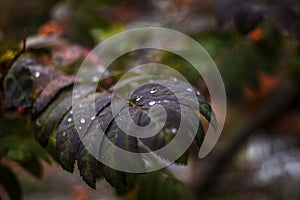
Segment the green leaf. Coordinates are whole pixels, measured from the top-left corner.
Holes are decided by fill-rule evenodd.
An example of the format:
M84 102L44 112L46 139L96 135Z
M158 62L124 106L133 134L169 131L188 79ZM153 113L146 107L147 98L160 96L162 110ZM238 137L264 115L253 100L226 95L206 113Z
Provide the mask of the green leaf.
M60 124L57 131L56 140L56 144L58 152L58 158L63 168L70 172L73 172L75 161L78 158L78 166L80 173L83 178L92 188L95 184L96 170L90 172L85 168L94 169L94 159L89 155L88 151L84 148L78 135L78 131L76 130L74 122L74 117L76 117L75 119L81 119L83 116L87 119L87 115L89 118L94 117L89 115L89 112L91 108L93 94L82 99L79 97L77 98L83 100L79 102L75 109L71 110L64 118ZM96 102L96 111L102 111L108 104L110 99L110 95L102 95L98 94ZM88 130L93 121L92 120L86 120L87 122L85 126L82 126L82 131L85 132ZM79 111L73 114L73 110ZM78 116L73 116L73 115L78 113ZM105 120L101 120L102 122L106 122ZM86 94L84 92L80 94Z
M113 169L109 167L105 166L103 169L103 174L105 178L112 186L116 188L116 191L118 195L124 194L127 192L128 192L127 176L127 174L123 172Z
M59 160L57 151L56 147L56 143L54 140L53 142L54 138L53 140L49 140L48 144L47 145L46 150L49 155L51 155L51 156L55 161L59 163Z
M41 115L36 121L35 126L35 136L38 141L45 147L48 143L49 138L62 118L65 114L71 108L72 100L72 95L71 91L65 91L61 93Z
M100 143L99 135L97 131L98 127L99 127L98 122L96 119L96 116L91 116L91 110L87 109L81 113L86 119L88 115L89 116L87 120L86 121L86 128L82 127L83 133L81 140L85 140L85 144L81 141L76 155L78 162L78 168L83 179L90 187L95 188L96 181L97 175L98 177L97 168L103 167L102 166L90 153L87 149L88 148L93 148ZM97 99L96 100L96 104L97 106L95 108L97 113L103 110L109 104L109 100L108 95L99 95ZM79 116L80 119L83 116Z
M37 117L41 112L45 110L49 104L56 96L61 90L73 84L74 80L74 79L64 76L60 76L55 79L50 81L38 96L35 102L34 101L33 112L33 117L34 119L36 115Z
M35 156L37 156L41 159L45 160L46 162L50 163L50 161L48 155L44 149L34 140L30 138L26 138L26 139L16 136L7 136L0 139L0 145L3 150L4 148L7 153L7 157L16 162L20 164L24 163L31 159Z
M195 112L199 112L209 121L215 129L217 125L216 118L208 102L199 91L194 88L187 87L185 83L179 80L175 79L168 79L166 80L155 80L150 83L146 83L141 85L134 89L133 93L129 92L130 96L127 97L139 106L142 106L149 109L149 104L152 100L156 103L168 105L170 103L177 103L178 106L178 100L174 94L183 99L183 105L191 108L191 110ZM199 105L199 109L195 110L189 105ZM169 85L172 85L173 92L169 87L165 87ZM196 99L191 97L195 94ZM139 100L137 103L137 98Z
M58 157L62 167L68 171L73 172L75 161L78 160L78 166L81 176L91 187L95 188L96 174L96 167L97 163L95 159L86 148L88 148L100 145L100 152L104 158L113 165L118 163L128 167L136 163L124 158L124 160L119 160L116 149L118 147L131 152L139 152L140 148L138 144L138 139L123 132L115 121L121 122L131 130L131 123L120 114L127 102L126 100L117 100L118 110L119 115L114 117L111 110L110 103L112 96L109 94L94 93L82 98L80 102L72 110L76 111L74 114L70 112L65 115L58 128L56 138L56 142L59 156ZM188 92L194 92L191 89L183 88L182 83L177 80L172 82L172 80L159 80L145 84L141 85L136 89L130 97L131 102L129 111L134 123L143 126L149 123L148 111L151 107L151 101L161 104L165 109L167 113L167 120L162 130L153 137L140 139L145 144L153 151L158 149L169 143L177 133L178 123L181 119L181 113L189 127L195 127L194 121L199 121L199 117L194 109L192 111L192 104L198 105L200 113L210 121L214 121L215 119L210 106L203 96L198 92L194 91L196 100L191 99ZM121 172L106 166L102 166L101 169L103 175L110 184L115 187L118 193L122 194L128 191L130 187L127 182L128 173ZM195 140L200 147L204 136L202 124L200 122ZM114 145L109 145L101 141L96 131L99 127ZM183 164L187 164L188 155L187 151L175 162ZM174 85L175 91L172 91L163 85L167 82ZM180 106L174 92L183 99L183 105ZM74 120L79 121L85 121L75 128ZM187 137L193 137L188 129L187 131ZM85 147L81 140L85 140ZM144 161L140 160L142 167ZM91 115L96 112L96 116ZM158 124L163 122L156 121ZM95 105L95 111L92 110ZM95 96L95 104L93 102ZM166 156L162 158L168 159ZM180 151L180 148L175 150ZM150 91L155 90L155 92Z
M97 160L91 155L82 143L79 146L77 154L78 164L78 168L83 179L89 186L95 189L96 185L96 176L97 176L96 172L96 168L100 166L97 166L101 164L97 164Z
M55 157L53 145L56 142L57 160L66 171L73 172L76 161L81 176L90 187L95 188L97 178L101 174L116 190L118 194L123 194L131 190L136 184L138 175L123 172L110 168L116 163L130 169L135 165L146 167L145 160L130 160L133 158L119 157L117 149L120 148L135 153L143 151L154 152L171 142L176 135L180 124L184 124L186 136L196 140L199 147L203 144L204 132L200 118L202 114L216 129L217 124L215 116L207 100L194 88L179 80L171 79L150 81L140 85L141 76L137 74L122 82L116 89L128 89L130 85L136 87L122 97L117 96L115 103L117 109L113 116L111 105L112 96L109 92L103 93L95 91L91 85L79 81L77 87L72 90L70 86L74 84L74 78L65 76L50 68L40 65L32 58L26 57L18 60L6 78L6 83L7 98L12 101L14 106L21 106L27 108L32 108L31 117L35 122L35 137L42 145L48 148L49 152ZM41 147L29 142L18 142L19 138L11 138L6 141L1 138L0 142L7 151L7 155L36 176L41 176L41 170L37 156L47 161L44 151L39 151ZM161 198L172 199L182 195L178 188L179 183L171 176L159 175L150 178L150 182L155 182L158 188L158 193L150 192L153 198ZM148 138L140 138L129 135L127 131L134 131L133 125L145 126L154 119L154 125L162 128L158 134ZM164 107L167 115L166 122L163 122L159 112L154 113L155 118L150 119L149 112L153 104L159 104ZM177 151L181 156L174 162L186 165L188 158L188 149L181 149L179 142L173 152ZM93 155L101 155L105 161L110 162L108 166L101 164ZM100 128L111 143L104 143L99 132ZM126 117L121 113L129 107L130 117ZM30 87L22 88L25 81L30 82ZM169 159L169 155L157 155L164 159ZM120 122L127 130L123 130L118 126ZM174 191L169 193L163 193L165 191ZM120 76L115 73L115 77ZM142 78L151 78L146 76Z
M112 141L115 145L128 149L132 148L131 143L132 142L128 142L128 146L124 145L123 147L120 143L121 142L127 143L125 138L122 142L120 138L123 135L115 133L120 131L116 125L113 121L114 119L111 110L110 105L111 95L109 94L99 98L96 102L96 110L98 111L98 115L96 117L96 121L95 119L88 134L91 135L97 126L97 123L99 123L99 126L104 132L107 136L110 139L114 138L116 140ZM126 173L116 170L104 165L102 168L102 174L111 185L116 188L118 194L122 194L126 192L128 188L126 177L128 177ZM112 160L112 163L118 157L114 155L114 148L106 148L105 145L100 145L100 153L108 156L108 159ZM133 148L137 149L136 142ZM97 140L99 146L101 141Z
M66 90L62 91L41 115L36 119L35 128L35 135L38 141L44 146L46 146L51 135L54 132L64 116L71 108L72 100L72 92L71 88ZM86 85L81 85L77 90L81 91L74 95L74 104L77 104L81 99L82 98L89 94L93 91L92 87L90 87Z
M7 102L12 106L16 107L23 106L24 108L31 107L33 100L32 96L33 86L34 85L31 72L28 68L27 66L35 64L34 63L31 59L27 58L21 58L15 62L5 78L4 84L5 90L5 97Z
M64 118L61 123L58 129L56 136L56 146L58 154L58 159L62 167L69 172L73 173L76 156L77 148L79 144L79 140L75 127L74 123L69 120L73 120L73 114L69 112Z
M7 137L1 138L0 143L1 148L5 149L7 152L7 157L17 162L22 162L25 160L26 160L30 159L31 155L30 148L32 146L26 145L28 144L28 140L26 140L20 141L20 138L15 136L11 136L10 138L9 136Z
M206 119L212 123L212 126L216 128L216 118L210 106L205 98L200 93L191 88L187 88L180 80L169 79L171 80L157 80L150 83L143 84L136 88L130 97L130 100L147 111L154 105L159 104L163 106L167 114L167 118L163 128L159 133L152 137L139 139L152 150L156 151L169 143L177 133L179 126L178 122L185 123L186 127L191 127L191 131L187 128L187 137L194 137L190 134L195 130L193 127L197 127L197 131L195 139L199 147L201 146L204 136L204 130L201 121L198 125L194 123L199 121L199 115L202 114ZM138 114L134 114L136 124L143 126L147 125L149 123L150 119L147 112L143 111ZM185 151L185 154L180 157L176 162L183 164L186 164L188 151ZM181 98L183 102L179 103L177 97ZM165 159L169 159L166 156L158 155ZM172 90L166 86L171 85L173 90ZM196 98L191 98L193 93ZM156 121L157 125L162 122ZM199 110L195 110L198 106ZM176 151L180 151L179 147Z
M137 142L137 138L131 136L125 133L118 128L117 122L113 122L109 127L106 132L108 139L110 139L114 146L103 144L99 147L101 148L100 152L104 155L104 159L112 163L116 163L121 164L125 167L130 168L130 165L135 165L144 166L141 160L136 161L132 163L129 158L122 158L122 160L117 160L121 157L115 154L118 153L114 150L118 147L130 152L138 153L139 149ZM131 184L127 182L127 179L130 174L113 169L108 166L103 166L103 174L107 181L114 187L115 187L118 194L123 194L127 192L131 188ZM135 163L139 161L141 163Z
M195 199L192 194L183 183L177 180L173 177L168 174L164 174L161 170L157 172L153 172L143 175L141 175L141 177L138 183L138 188L137 199L140 200L147 200L158 199L171 200L175 199L190 200Z

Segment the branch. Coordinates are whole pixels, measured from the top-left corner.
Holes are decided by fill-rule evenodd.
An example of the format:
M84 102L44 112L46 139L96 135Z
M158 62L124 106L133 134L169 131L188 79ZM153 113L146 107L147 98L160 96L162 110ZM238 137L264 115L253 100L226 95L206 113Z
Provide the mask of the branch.
M291 104L295 101L297 97L300 93L300 89L296 87L289 85L290 86L285 85L284 87L278 89L274 94L258 111L254 119L246 119L244 124L240 126L231 134L232 136L229 143L217 154L212 155L207 158L206 163L209 163L202 171L200 179L197 180L193 187L194 191L199 197L204 195L208 191L213 188L213 184L217 181L218 177L221 173L232 160L236 154L249 138L254 134L256 130L270 124L279 117L291 109Z

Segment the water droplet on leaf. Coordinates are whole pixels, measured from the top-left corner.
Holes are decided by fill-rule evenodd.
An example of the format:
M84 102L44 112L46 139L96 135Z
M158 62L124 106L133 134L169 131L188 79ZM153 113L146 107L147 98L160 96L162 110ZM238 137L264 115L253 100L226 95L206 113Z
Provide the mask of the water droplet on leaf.
M157 90L156 88L155 88L151 88L150 93L152 94L158 91Z
M177 129L176 128L172 128L171 131L171 133L175 134L176 132L177 134Z
M39 128L41 125L41 124L39 120L36 120L36 124Z
M153 101L150 101L152 102L149 102L150 107L151 106L155 104L157 102Z
M40 72L35 72L34 76L36 77L34 78L39 78L40 76Z
M97 76L93 76L92 78L92 82L97 82L98 81L98 77Z
M137 96L136 101L141 101L139 100L143 97L141 96Z

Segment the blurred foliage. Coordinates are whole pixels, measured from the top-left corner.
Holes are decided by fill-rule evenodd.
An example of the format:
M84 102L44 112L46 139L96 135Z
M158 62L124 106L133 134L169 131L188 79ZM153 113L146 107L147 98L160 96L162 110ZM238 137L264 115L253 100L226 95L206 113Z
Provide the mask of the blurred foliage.
M14 113L7 113L1 116L0 123L0 160L8 159L18 164L29 173L34 176L38 178L42 178L42 168L40 160L43 160L50 164L50 158L48 154L33 138L33 129L27 124L25 119L19 116ZM21 190L13 172L5 166L0 166L4 168L1 170L1 185L6 188L9 195L12 199L19 199L21 195Z

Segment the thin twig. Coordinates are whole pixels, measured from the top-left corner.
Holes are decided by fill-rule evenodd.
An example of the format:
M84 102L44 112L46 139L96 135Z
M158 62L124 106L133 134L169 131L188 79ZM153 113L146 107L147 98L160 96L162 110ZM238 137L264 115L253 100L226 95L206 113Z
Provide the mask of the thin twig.
M24 32L24 37L22 41L22 48L9 63L8 63L6 68L9 70L9 69L18 58L24 53L25 53L26 49L27 37L27 30L25 27Z

